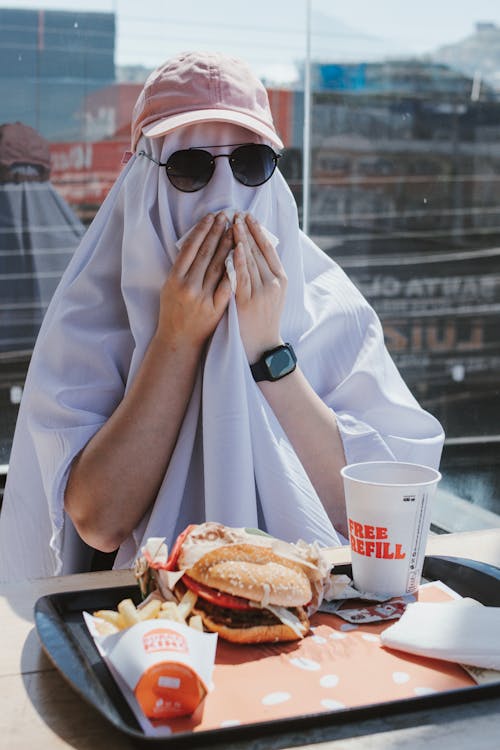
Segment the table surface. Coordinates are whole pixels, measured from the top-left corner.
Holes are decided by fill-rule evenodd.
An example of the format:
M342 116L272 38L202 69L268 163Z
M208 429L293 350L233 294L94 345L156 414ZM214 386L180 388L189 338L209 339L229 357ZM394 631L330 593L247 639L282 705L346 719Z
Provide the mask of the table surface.
M42 651L33 622L33 605L40 596L63 591L125 585L134 581L131 571L111 571L0 585L0 706L0 748L15 750L35 747L39 750L66 748L101 750L127 749L137 747L128 736L119 732L72 690ZM370 750L404 748L432 750L453 744L454 750L487 750L499 747L500 727L500 698L492 697L454 706L438 707L349 723L271 737L231 743L230 747L251 750L292 747L339 750ZM427 553L479 560L500 567L500 528L462 533L431 536L428 543ZM349 550L343 547L331 551L332 561L339 563L349 562Z

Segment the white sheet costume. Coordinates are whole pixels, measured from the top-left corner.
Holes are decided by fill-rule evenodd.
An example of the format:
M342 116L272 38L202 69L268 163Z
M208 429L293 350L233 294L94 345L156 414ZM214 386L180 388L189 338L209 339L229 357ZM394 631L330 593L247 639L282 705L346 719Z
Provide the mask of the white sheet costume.
M77 536L63 506L65 485L73 458L106 421L133 380L157 323L160 290L177 253L176 241L207 212L229 207L250 211L280 241L277 249L289 280L281 333L284 340L292 343L306 378L336 415L348 462L391 459L438 466L444 436L439 423L419 406L403 382L385 348L379 318L339 267L299 230L294 198L279 171L261 188L245 188L232 177L227 159L218 159L214 177L201 192L182 194L170 185L163 168L136 154L127 164L82 241L50 305L35 348L19 416L0 521L0 579L48 576L85 570L89 552ZM214 520L233 526L261 527L284 539L337 544L339 539L312 485L280 425L252 377L239 334L234 296L207 347L171 462L153 507L118 551L115 567L128 567L146 536L166 536L168 544L189 523ZM248 133L235 126L195 125L155 140L142 139L138 146L162 162L179 147L248 142ZM228 153L226 147L212 153Z

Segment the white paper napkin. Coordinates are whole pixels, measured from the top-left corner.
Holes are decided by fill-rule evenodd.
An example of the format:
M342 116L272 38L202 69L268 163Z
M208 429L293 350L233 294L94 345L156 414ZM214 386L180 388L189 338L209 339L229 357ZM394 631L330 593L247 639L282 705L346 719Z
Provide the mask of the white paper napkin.
M399 620L381 634L381 641L384 646L424 656L491 669L500 669L500 607L487 607L472 599L465 598L459 600L437 603L416 602L408 605L405 612Z

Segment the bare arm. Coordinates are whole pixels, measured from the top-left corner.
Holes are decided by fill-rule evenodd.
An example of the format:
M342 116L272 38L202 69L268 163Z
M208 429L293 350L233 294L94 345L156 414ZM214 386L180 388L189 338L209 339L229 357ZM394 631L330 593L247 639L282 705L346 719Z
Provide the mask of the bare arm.
M73 462L65 494L65 508L81 537L92 546L107 552L115 549L131 532L155 499L171 457L192 391L200 358L206 341L215 328L227 306L231 291L225 272L224 261L232 244L231 233L225 232L225 218L209 216L200 222L183 246L162 289L158 325L133 383L116 410Z
M336 530L347 537L348 532L343 483L339 471L346 463L342 442L337 426L335 415L316 394L298 366L293 373L275 382L262 381L258 383L261 390L290 440L303 466L318 494Z
M298 367L293 373L275 382L261 381L259 386L291 442L336 529L347 537L346 512L343 485L339 472L346 462L341 438L337 426L335 415L316 394ZM285 299L287 280L278 255L263 233L258 223L250 217L243 221L237 217L234 228L235 240L237 244L235 251L235 266L237 274L237 292L236 297L241 335L249 363L257 361L264 352L283 342L280 333L280 322Z

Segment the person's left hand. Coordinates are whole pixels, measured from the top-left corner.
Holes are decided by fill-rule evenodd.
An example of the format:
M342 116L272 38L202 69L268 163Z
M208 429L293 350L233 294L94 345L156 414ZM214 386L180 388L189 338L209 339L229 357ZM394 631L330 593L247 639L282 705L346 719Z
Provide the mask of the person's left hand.
M235 245L234 264L237 278L236 301L241 338L250 364L258 360L264 352L282 343L280 332L280 323L286 295L287 278L279 257L271 242L266 237L261 226L253 216L237 214L234 221L233 232Z

